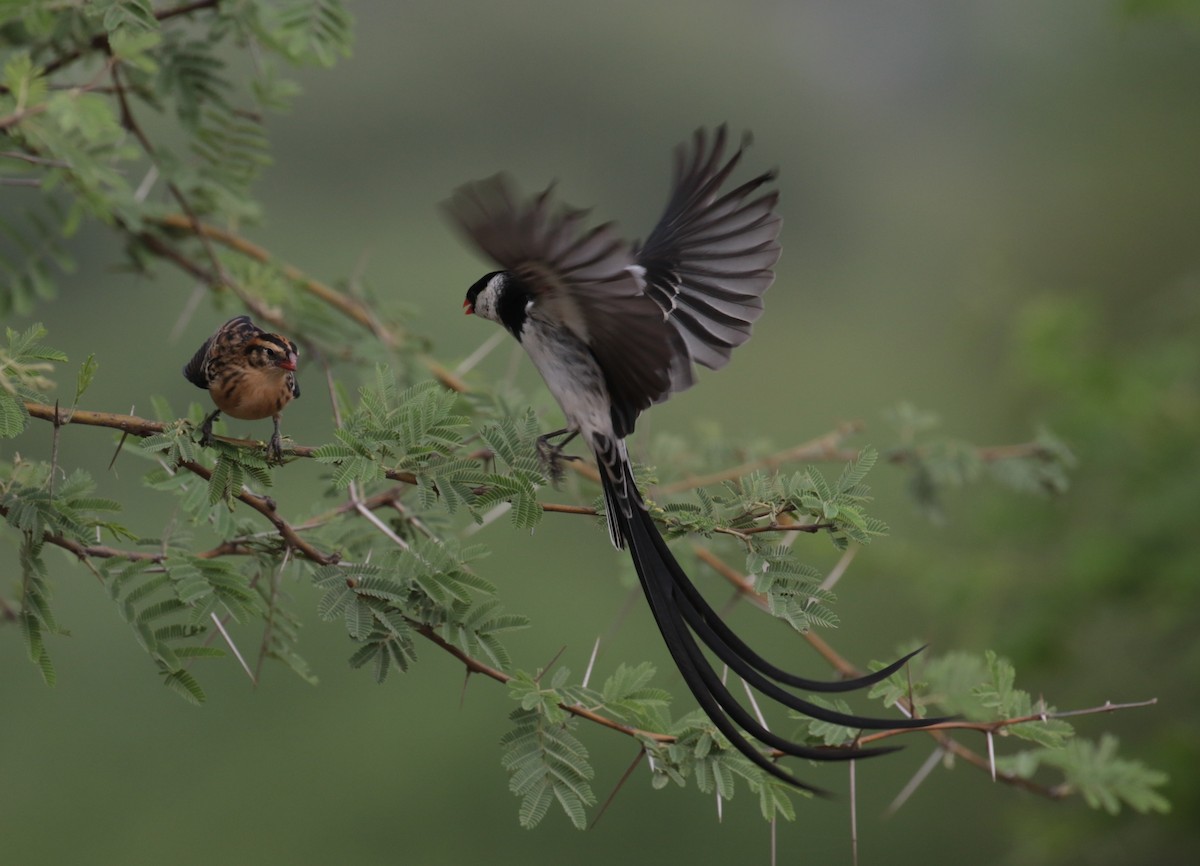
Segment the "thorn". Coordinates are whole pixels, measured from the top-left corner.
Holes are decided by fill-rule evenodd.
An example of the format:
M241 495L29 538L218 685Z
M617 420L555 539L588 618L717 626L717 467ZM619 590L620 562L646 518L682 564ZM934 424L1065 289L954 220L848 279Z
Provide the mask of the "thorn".
M54 406L51 460L51 466L48 480L49 488L49 497L52 502L54 498L54 484L57 467L58 452L61 424L59 401L56 398Z
M988 748L988 756L993 784L997 781L997 775L995 759L994 740L994 735L992 731L988 731L986 735Z
M593 669L594 664L596 660L601 640L597 635L593 648L582 682L582 687L587 688Z
M253 684L258 685L254 675L247 663L221 621L215 612L210 612L210 617L225 641L250 679Z
M535 679L535 680L539 685L543 676L545 676L558 660L561 655L565 652L566 646L564 645L557 651L551 659L539 672Z
M831 590L841 578L855 557L859 549L857 545L851 544L844 552L838 561L825 578L820 585L820 589L825 590ZM792 537L798 537L796 534Z
M653 758L649 756L644 748L639 748L638 753L622 775L587 829L594 829L627 781L643 758L647 758L653 770Z
M854 866L858 865L858 841L856 785L856 760L849 760L849 791L851 830L852 861Z
M759 722L763 728L769 730L767 723L759 705L751 688L747 682L743 679L741 681L750 703Z
M935 747L930 755L909 781L901 790L885 810L884 816L889 817L895 814L907 801L925 780L941 760L945 750L939 745Z

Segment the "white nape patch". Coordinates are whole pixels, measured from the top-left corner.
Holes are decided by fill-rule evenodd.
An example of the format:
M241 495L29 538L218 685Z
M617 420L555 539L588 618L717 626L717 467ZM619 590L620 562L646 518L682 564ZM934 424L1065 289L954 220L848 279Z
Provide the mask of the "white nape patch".
M500 273L491 278L475 300L474 313L482 318L496 322L500 322L497 306L500 294L503 288L504 280L504 275Z
M644 279L646 272L643 266L637 264L633 264L624 268L640 282L644 283Z
M525 312L528 314L533 308L535 304L534 298L530 297L525 306Z

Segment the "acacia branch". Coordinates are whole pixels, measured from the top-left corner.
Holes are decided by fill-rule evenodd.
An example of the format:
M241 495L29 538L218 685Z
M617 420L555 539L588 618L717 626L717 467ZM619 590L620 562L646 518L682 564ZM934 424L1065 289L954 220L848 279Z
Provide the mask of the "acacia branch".
M306 274L298 268L288 263L277 263L267 250L235 233L192 218L185 214L171 214L152 220L163 228L177 232L187 232L205 241L214 241L241 255L260 263L277 266L282 275L367 330L391 350L397 350L402 344L400 337L381 323L370 308L360 301ZM437 361L425 355L418 355L419 360L440 384L449 389L461 393L470 390L464 381ZM215 288L219 283L179 252L156 238L156 252L166 251L165 257ZM284 322L267 311L255 311L258 315L280 327L286 327ZM147 232L140 236L144 241L155 237Z
M842 423L834 430L821 436L761 458L707 475L691 476L672 483L656 487L655 491L662 495L670 494L738 479L755 471L764 470L773 471L783 464L795 462L842 459L838 447L845 438L862 430L865 425L860 421ZM850 459L857 457L856 451Z
M983 771L994 772L993 762L953 739L950 731L969 730L991 735L1013 725L1050 719L1117 711L1153 705L1155 700L1120 704L1108 702L1099 707L984 722L947 721L919 729L889 729L857 737L853 745L863 745L899 735L922 733L934 737L942 748ZM293 526L279 515L272 499L241 489L234 497L266 518L287 548L322 566L338 564L339 553L326 553L302 538L300 531L313 528L344 514L397 505L403 488L394 487L363 500L355 499L300 526ZM54 423L56 427L70 423L113 428L141 437L163 433L173 425L134 416L81 410L69 412L48 405L30 402L24 405L31 416ZM162 563L167 557L166 552L120 550L106 545L87 545L68 537L47 532L44 541L67 550L82 560L114 558ZM416 632L463 663L469 672L481 674L501 684L510 683L512 676L474 657L444 639L432 625L404 617ZM593 723L637 739L668 743L676 741L673 735L639 729L620 722L591 707L560 703L562 710ZM693 545L696 556L728 580L742 596L761 608L767 608L767 599L754 589L753 582L701 545ZM861 676L863 671L836 652L831 646L810 631L802 635L837 673L846 678ZM1060 799L1072 793L1064 785L1048 786L1002 771L994 776L1004 783L1053 799ZM232 539L198 555L203 558L253 553L254 548L243 539ZM543 510L571 514L596 514L591 507L544 503ZM180 461L178 467L210 481L213 470L192 461ZM296 456L312 457L314 447L297 446ZM231 444L250 447L258 444L250 440L224 439ZM771 757L782 757L782 751L768 750ZM794 529L792 524L780 524L777 528ZM346 584L353 590L356 582L351 579ZM0 506L0 516L7 516L7 510Z
M512 680L512 676L477 659L447 641L439 635L434 627L405 617L415 631L463 663L469 672L481 674L502 684L507 684ZM677 738L672 735L647 731L623 724L592 709L576 704L559 703L558 706L566 712L599 725L635 738L645 738L664 743L674 742Z
M914 733L929 734L945 749L985 772L992 773L994 769L992 761L957 741L946 732L956 730L969 730L987 734L993 734L1011 725L1079 715L1085 715L1150 706L1156 703L1156 698L1147 701L1119 704L1107 702L1101 707L1081 710L1035 714L1027 716L986 722L952 721L940 723L917 729L890 729L860 736L856 739L856 744L867 744L890 737ZM694 554L728 581L739 593L757 607L767 611L768 605L766 597L754 589L753 581L726 563L708 549L698 545L693 545ZM865 671L844 658L811 630L800 634L843 678L852 679L865 675ZM1061 799L1069 793L1058 786L1046 786L1013 774L997 773L996 778L1010 785L1053 799Z

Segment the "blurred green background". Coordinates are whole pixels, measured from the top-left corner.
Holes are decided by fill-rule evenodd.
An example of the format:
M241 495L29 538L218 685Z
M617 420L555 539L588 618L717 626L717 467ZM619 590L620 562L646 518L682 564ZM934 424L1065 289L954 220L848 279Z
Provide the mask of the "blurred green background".
M354 273L395 304L414 308L438 358L453 364L493 332L458 313L464 289L487 268L447 228L436 207L458 183L507 168L530 190L558 178L563 198L644 237L665 200L670 149L698 126L725 121L756 136L747 164L781 168L784 254L755 338L725 371L649 414L643 430L692 436L714 422L732 436L792 445L854 417L869 423L861 443L892 441L880 411L904 398L941 415L946 432L985 444L1024 441L1043 422L1065 437L1081 459L1072 493L1051 502L980 486L950 497L944 525L932 525L907 503L900 471L880 467L872 480L893 535L861 554L839 588L843 629L828 638L860 664L915 636L941 650L993 648L1017 662L1019 685L1063 708L1158 696L1155 709L1077 720L1084 736L1116 731L1126 754L1170 773L1171 816L1106 816L1075 800L1056 804L994 784L970 767L935 773L895 817L880 814L932 748L914 736L903 754L858 767L862 863L1190 863L1199 860L1197 575L1200 290L1200 30L1186 14L1131 15L1120 2L810 2L358 2L354 57L330 71L307 71L294 113L269 121L276 160L260 187L266 221L248 233L282 259L330 281ZM580 833L554 813L535 832L520 830L497 748L510 706L499 686L473 681L463 694L461 667L429 646L413 671L380 687L344 662L351 649L340 627L310 617L301 648L322 682L314 689L278 668L254 691L232 663L207 669L208 705L196 710L167 692L93 577L63 557L55 573L59 616L74 635L51 643L60 683L46 689L12 628L0 629L0 694L7 733L0 751L0 860L6 863L322 863L769 862L770 833L748 795L726 805L723 821L695 789L650 792L647 773L636 775L595 829ZM195 287L164 267L151 282L122 272L111 234L93 225L76 240L81 266L35 314L75 363L94 351L101 367L85 408L149 412L149 395L164 394L179 411L199 396L177 370L222 317L208 300L176 331ZM562 662L578 671L629 597L628 575L596 526L552 514L530 538L497 521L481 538L496 549L483 568L513 610L530 614L535 627L508 641L519 666L533 669L566 645ZM125 459L107 473L113 437L97 430L65 429L59 461L91 469L104 492L132 503L125 521L151 536L161 524L163 502L137 485L142 465ZM846 797L800 804L798 821L778 828L779 863L850 862ZM653 658L668 683L667 658L640 604L598 665ZM311 445L330 438L329 401L315 383L286 417L285 433ZM584 728L603 799L635 754L626 738ZM276 475L281 503L317 495L321 468L297 464ZM844 767L804 769L808 779L844 792ZM46 430L35 427L11 447L44 457ZM33 192L4 188L0 209L17 213ZM507 343L483 367L499 378L513 361ZM293 574L287 587L310 612L314 593ZM732 618L744 629L764 628L761 616L739 609ZM0 559L6 582L16 573L15 547ZM814 562L829 561L825 547L810 539Z

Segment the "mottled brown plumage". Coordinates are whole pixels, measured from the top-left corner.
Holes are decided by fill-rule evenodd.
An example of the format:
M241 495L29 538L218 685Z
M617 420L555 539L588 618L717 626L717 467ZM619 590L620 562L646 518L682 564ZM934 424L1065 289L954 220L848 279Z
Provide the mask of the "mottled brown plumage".
M281 459L280 415L289 402L301 394L295 375L298 356L296 345L285 337L263 331L245 315L228 320L201 346L183 370L184 377L197 386L208 391L217 408L205 418L201 428L203 446L211 442L213 422L221 412L241 420L258 420L270 417L274 420L274 431L268 446L268 457L275 460Z

